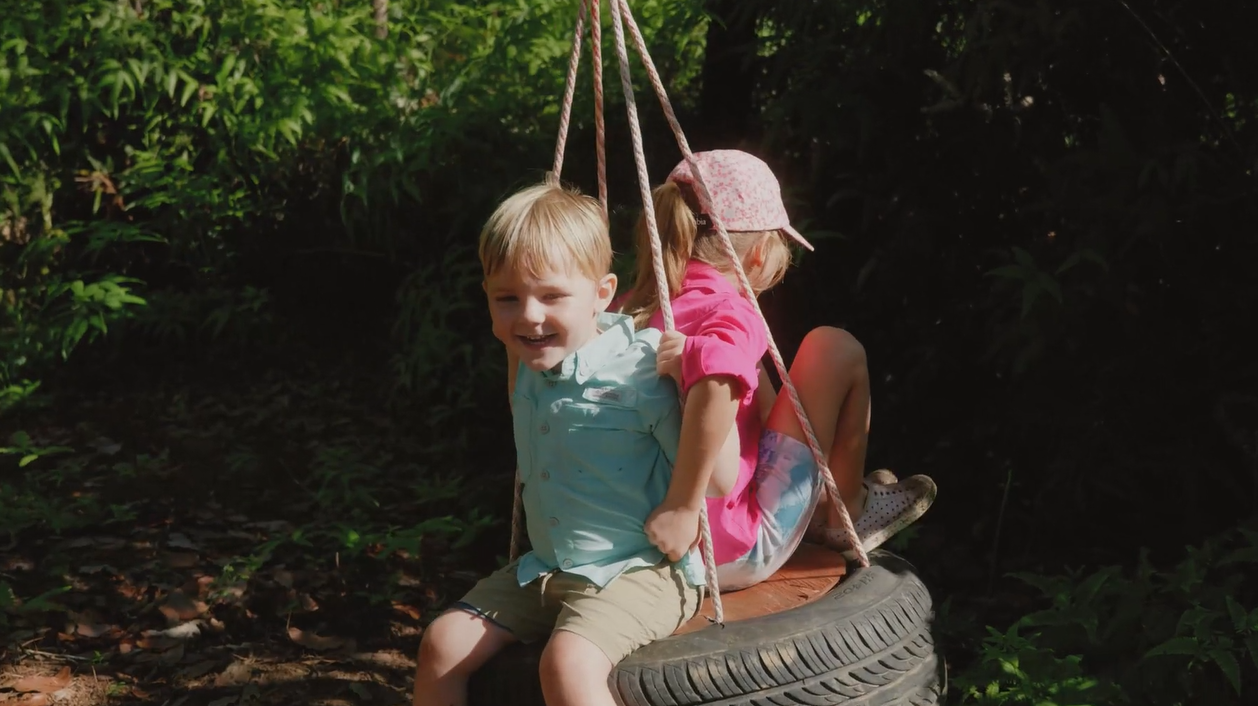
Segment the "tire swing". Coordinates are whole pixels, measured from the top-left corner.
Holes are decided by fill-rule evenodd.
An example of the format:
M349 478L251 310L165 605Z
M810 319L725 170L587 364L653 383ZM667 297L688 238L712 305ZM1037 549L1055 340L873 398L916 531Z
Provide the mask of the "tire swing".
M626 706L737 706L745 704L794 704L927 705L941 701L940 667L930 630L932 608L930 594L907 562L886 551L864 553L815 435L766 322L770 354L806 436L832 502L839 508L845 531L857 552L857 567L848 575L843 556L823 547L802 543L779 571L760 584L721 597L718 586L706 511L700 521L708 594L698 615L670 636L641 648L612 668L612 693ZM608 0L640 187L666 330L674 326L629 67L626 32L640 57L684 158L689 162L702 204L712 200L626 0ZM511 645L486 664L469 682L470 706L544 706L538 673L544 643ZM593 60L599 198L606 214L607 200L601 45L600 0L579 0L551 179L558 179L561 172L581 50L587 23ZM722 222L712 218L727 255L734 262L742 291L759 313L758 303ZM512 560L518 555L523 511L517 474L510 552Z

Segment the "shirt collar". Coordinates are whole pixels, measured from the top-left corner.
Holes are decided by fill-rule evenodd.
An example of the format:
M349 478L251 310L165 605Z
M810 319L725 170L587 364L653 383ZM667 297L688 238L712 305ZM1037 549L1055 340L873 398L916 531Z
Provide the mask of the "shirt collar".
M583 384L608 361L626 349L634 340L633 320L630 316L611 313L602 313L596 321L601 333L592 340L568 356L554 369L542 372L543 379L562 381L571 379L578 384Z

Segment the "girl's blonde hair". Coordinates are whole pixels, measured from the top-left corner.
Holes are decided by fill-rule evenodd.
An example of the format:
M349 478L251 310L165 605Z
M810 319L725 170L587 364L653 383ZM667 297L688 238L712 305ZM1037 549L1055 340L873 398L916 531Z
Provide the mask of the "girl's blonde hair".
M700 231L696 217L697 199L688 186L669 181L653 189L652 195L670 297L679 295L688 260L695 259L702 261L727 274L735 270L721 243L719 234L714 227ZM764 231L728 231L736 254L742 262L755 247L762 247L762 263L746 274L757 296L781 281L791 261L791 251L785 234L779 230ZM637 273L632 293L623 311L633 316L637 328L643 328L659 306L657 282L651 256L649 234L644 215L639 218L635 231L635 243L637 251Z
M478 253L486 278L502 267L518 268L535 277L553 271L568 272L574 267L593 280L599 280L611 270L612 252L607 223L598 200L549 182L525 188L510 196L494 211L480 234Z

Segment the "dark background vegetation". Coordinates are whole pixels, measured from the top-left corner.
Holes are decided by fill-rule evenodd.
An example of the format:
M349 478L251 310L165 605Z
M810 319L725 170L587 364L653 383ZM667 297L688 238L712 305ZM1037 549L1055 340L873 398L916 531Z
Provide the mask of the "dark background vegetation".
M72 666L82 703L161 703L167 692L286 701L298 689L400 700L421 626L506 553L512 464L501 360L481 305L473 242L494 202L549 168L575 2L174 0L0 0L0 619L7 663L35 671L59 660ZM1250 272L1258 257L1258 58L1252 48L1258 6L1238 0L898 0L645 0L633 3L694 148L739 147L763 156L782 178L796 222L818 245L763 302L785 353L814 325L844 325L866 345L875 387L870 466L932 475L941 489L934 509L892 544L915 563L935 595L940 646L950 659L952 703L1247 704L1258 691L1258 526L1258 358L1250 341L1258 289ZM638 193L607 25L609 168L618 267L627 268ZM593 116L585 63L564 177L594 193ZM660 180L680 157L653 101L638 92L653 179ZM244 644L256 660L252 680L226 677ZM197 620L200 641L158 632ZM395 656L393 667L363 667L362 654ZM312 665L334 663L359 665L353 679Z

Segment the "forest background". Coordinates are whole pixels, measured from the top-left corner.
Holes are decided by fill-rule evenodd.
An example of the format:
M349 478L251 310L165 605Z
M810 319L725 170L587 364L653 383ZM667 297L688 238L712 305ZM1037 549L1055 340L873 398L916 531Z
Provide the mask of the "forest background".
M76 693L83 703L159 703L172 692L290 703L295 690L402 701L422 625L506 553L512 468L502 354L490 335L474 250L476 233L497 200L549 168L576 5L572 0L458 2L443 0L0 0L0 630L5 667L45 689L0 680L0 694ZM795 223L818 245L762 303L786 355L817 324L849 328L868 350L875 403L869 467L932 475L941 487L936 507L891 547L914 562L935 597L937 642L948 659L950 703L1241 704L1258 692L1258 357L1247 333L1255 320L1258 133L1258 5L1167 0L639 0L632 3L694 149L737 147L762 155L782 178ZM608 90L609 176L618 270L627 272L639 200L621 97ZM593 111L587 62L578 89L565 178L594 193ZM638 86L652 180L659 182L680 156L653 99ZM198 640L144 632L196 618ZM245 682L228 676L243 644L254 661ZM618 85L607 25L608 88Z

